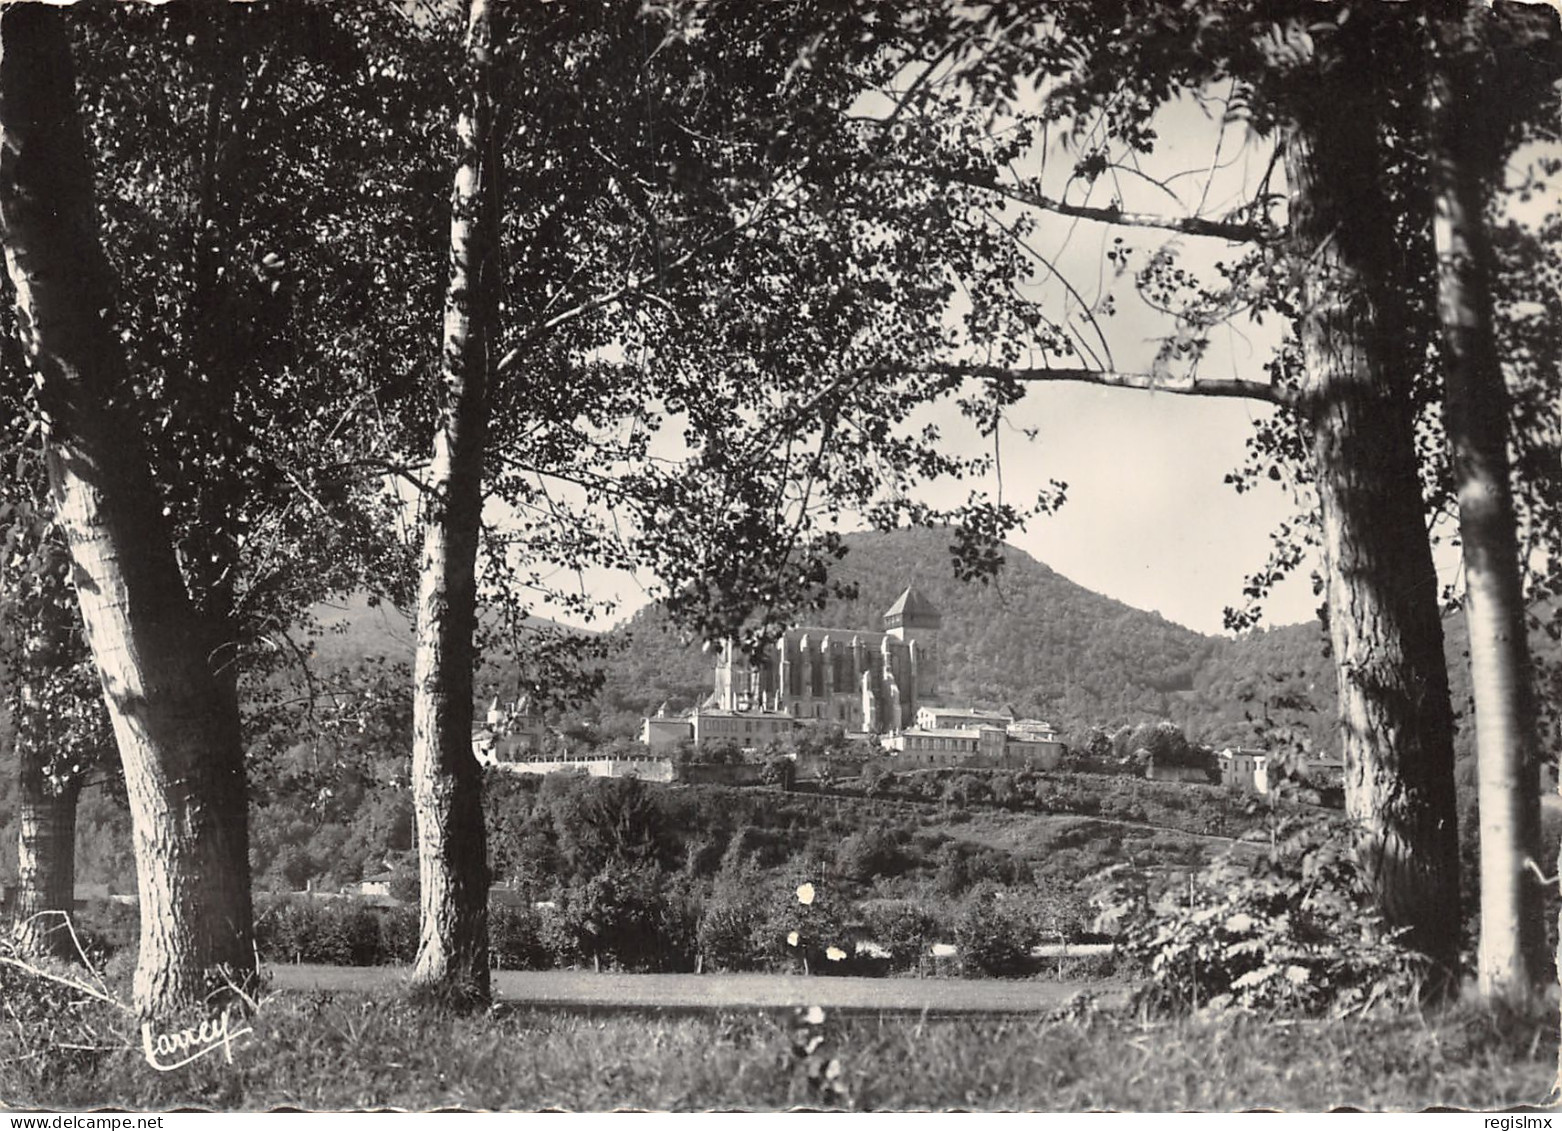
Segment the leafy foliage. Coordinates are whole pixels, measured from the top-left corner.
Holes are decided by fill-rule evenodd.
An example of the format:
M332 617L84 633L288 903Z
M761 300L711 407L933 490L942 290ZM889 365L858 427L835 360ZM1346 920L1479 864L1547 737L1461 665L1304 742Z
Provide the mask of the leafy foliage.
M1003 894L989 887L980 889L956 924L955 941L963 971L970 976L1012 976L1028 972L1030 968L1030 948L1038 941L1039 931L1023 910L1004 898Z
M1159 1012L1184 1012L1202 1007L1337 1015L1365 1011L1380 1001L1401 1005L1414 999L1427 975L1425 960L1400 947L1368 904L1366 892L1343 835L1327 826L1286 828L1269 853L1248 867L1226 858L1191 877L1185 891L1174 886L1152 903L1133 891L1119 892L1118 913L1126 913L1123 945L1141 964L1146 978L1135 996L1140 1003Z

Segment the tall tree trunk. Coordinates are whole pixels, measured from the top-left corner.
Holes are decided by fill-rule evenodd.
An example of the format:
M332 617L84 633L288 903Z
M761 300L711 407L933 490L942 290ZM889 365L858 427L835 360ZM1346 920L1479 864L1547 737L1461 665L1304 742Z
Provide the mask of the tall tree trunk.
M75 948L59 914L73 911L75 879L75 834L77 807L85 766L72 760L73 737L55 712L59 702L47 694L62 671L73 668L81 646L76 633L75 601L63 583L70 560L62 539L46 535L35 561L40 583L13 673L20 692L13 701L19 776L18 898L17 905L18 938L23 948L35 954L71 958Z
M16 917L20 947L33 954L69 958L76 952L69 933L57 912L70 913L74 908L76 815L82 779L74 774L61 781L51 781L46 771L50 753L19 744L20 778Z
M1407 288L1379 146L1380 117L1371 50L1347 45L1310 117L1297 123L1286 150L1295 256L1303 266L1300 334L1306 372L1300 408L1309 427L1321 514L1330 631L1337 676L1340 730L1346 769L1346 808L1356 825L1356 849L1388 926L1404 929L1403 941L1436 961L1445 986L1456 969L1460 927L1452 718L1438 606L1438 583L1427 537L1414 443L1411 384L1419 358L1409 338L1412 316L1401 296ZM1338 34L1343 42L1357 38L1358 19Z
M133 997L143 1015L165 1015L206 999L216 982L244 978L254 965L244 770L234 680L209 662L220 639L196 616L179 571L132 407L124 353L115 335L112 272L101 249L83 127L77 110L68 39L58 10L24 3L0 8L0 220L8 269L16 289L22 340L40 380L40 404L48 419L51 491L58 521L70 545L85 632L100 673L125 772L140 892L141 930Z
M1538 991L1545 971L1544 893L1534 863L1540 858L1541 825L1536 718L1508 453L1508 396L1495 337L1492 287L1495 271L1483 213L1489 187L1501 173L1501 136L1490 114L1469 112L1482 104L1471 69L1479 66L1484 40L1479 28L1446 17L1438 21L1438 62L1432 94L1433 174L1439 308L1445 359L1445 423L1458 502L1466 592L1464 600L1475 711L1480 850L1480 921L1477 980L1481 994L1523 999ZM1466 14L1477 21L1484 13L1472 9Z
M495 298L493 258L497 236L497 162L491 130L492 18L488 0L470 0L467 36L467 99L457 122L458 160L451 200L450 278L446 298L438 428L434 443L420 573L414 682L413 784L421 887L421 928L413 984L458 1000L482 1002L489 998L487 907L489 875L481 799L482 776L472 748L476 609L476 568L482 506L482 474L488 415L488 364Z

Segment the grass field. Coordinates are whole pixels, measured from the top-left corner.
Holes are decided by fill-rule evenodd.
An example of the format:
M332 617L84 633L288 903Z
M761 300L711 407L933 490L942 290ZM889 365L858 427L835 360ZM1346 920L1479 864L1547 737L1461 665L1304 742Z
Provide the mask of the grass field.
M81 1018L95 1048L18 1047L16 1034L0 1032L0 1097L13 1106L67 1111L93 1108L242 1110L303 1109L658 1110L837 1108L852 1110L1330 1110L1417 1110L1434 1105L1491 1110L1543 1102L1554 1078L1557 1047L1555 1010L1520 1017L1465 1007L1434 1015L1385 1016L1345 1021L1276 1021L1240 1016L1149 1022L1126 1014L1081 1010L1071 1017L926 1017L825 1010L815 1024L791 1008L613 1011L514 1006L478 1016L451 1016L411 1005L391 988L370 992L283 991L267 1000L229 1065L217 1054L165 1074L147 1067L129 1023L107 1011Z

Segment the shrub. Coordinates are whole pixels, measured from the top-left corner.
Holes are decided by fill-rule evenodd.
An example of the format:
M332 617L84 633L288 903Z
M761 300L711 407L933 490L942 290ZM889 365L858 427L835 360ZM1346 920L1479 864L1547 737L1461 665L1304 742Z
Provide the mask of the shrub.
M911 864L896 836L888 830L880 827L853 834L841 841L835 851L835 864L840 873L848 878L859 881L867 881L879 876L893 876L903 874Z
M420 938L419 908L415 905L384 909L378 916L380 963L409 965L415 961Z
M538 908L538 924L539 942L546 957L546 965L562 968L574 967L581 964L585 958L581 951L574 928L567 914L555 904Z
M1369 902L1344 830L1316 824L1279 838L1268 854L1247 867L1228 855L1195 875L1187 888L1176 886L1152 903L1140 893L1120 893L1113 911L1124 915L1123 950L1141 966L1145 977L1135 1001L1158 1012L1184 1012L1204 1006L1339 1015L1365 1009L1380 1000L1404 1003L1417 993L1427 973L1424 961L1396 943Z
M861 786L864 796L888 795L893 791L896 784L896 773L884 765L882 761L871 760L865 765L861 778Z
M766 784L778 785L782 791L790 791L794 788L796 775L796 762L791 758L781 753L767 759L762 767L761 781Z
M1036 941L1035 925L1012 895L985 885L978 889L956 924L955 941L962 970L967 976L1013 976L1027 973L1031 969L1030 948Z
M706 906L697 927L697 947L705 968L715 971L751 971L765 968L765 960L757 934L765 919L762 907L750 900L728 897L711 900Z
M668 972L690 972L694 970L699 949L698 932L704 910L704 902L697 890L690 884L675 881L664 888L661 897L654 943L653 969Z
M900 904L870 907L864 916L871 939L889 952L889 968L898 971L917 969L929 955L931 944L937 941L942 932L942 926L937 918L922 908Z
M543 943L540 916L532 907L503 904L491 904L489 910L490 962L503 969L523 970L547 968L552 965L552 958Z
M563 908L565 919L574 935L576 948L595 963L608 964L631 971L655 968L655 942L660 909L659 873L653 868L613 865L568 891Z
M772 887L768 902L769 912L760 928L760 941L764 950L778 966L821 974L846 972L853 948L846 926L846 909L832 888L795 876Z
M285 897L261 902L257 907L256 944L262 958L272 962L364 966L411 962L415 956L418 939L417 908L402 907L378 910L351 899L325 900Z
M305 961L304 950L312 945L313 932L310 922L309 909L300 901L289 899L278 899L259 906L255 924L256 944L262 957L267 960L288 963Z

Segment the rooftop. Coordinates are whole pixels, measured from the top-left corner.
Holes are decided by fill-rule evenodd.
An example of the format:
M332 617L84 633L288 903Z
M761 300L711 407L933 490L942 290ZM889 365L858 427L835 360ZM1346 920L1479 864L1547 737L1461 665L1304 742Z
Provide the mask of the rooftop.
M1007 721L1012 719L1012 715L1005 711L968 707L957 707L928 705L919 707L919 711L924 711L936 715L946 715Z
M911 625L921 623L936 628L941 622L941 615L929 599L914 586L908 586L884 614L886 623L897 617L900 623Z

